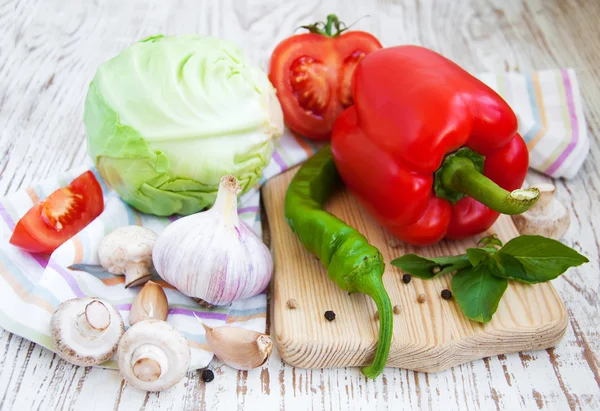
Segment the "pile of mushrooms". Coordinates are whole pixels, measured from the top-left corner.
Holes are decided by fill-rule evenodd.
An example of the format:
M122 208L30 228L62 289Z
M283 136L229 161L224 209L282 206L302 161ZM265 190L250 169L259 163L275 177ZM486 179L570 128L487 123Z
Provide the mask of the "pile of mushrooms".
M170 388L183 379L189 369L191 356L189 346L184 336L176 329L166 322L168 310L168 302L163 289L159 284L148 281L134 300L130 313L130 327L120 340L118 347L117 355L120 372L127 382L136 387L148 391L161 391Z
M162 391L170 388L183 379L190 366L191 354L189 346L184 336L166 321L168 313L168 302L165 292L159 284L151 281L152 252L157 236L152 230L137 226L127 226L116 229L104 238L99 248L99 258L102 266L111 273L125 276L125 288L144 285L133 301L129 317L130 328L125 332L124 322L118 310L107 301L96 298L77 298L66 301L60 305L51 318L52 339L55 349L62 358L74 364L83 366L98 365L108 360L116 353L120 373L129 384L147 391ZM225 364L237 369L246 370L262 366L268 359L274 346L271 338L267 335L243 328L227 326L213 327L204 324L207 341L214 352Z
M148 391L161 391L170 388L183 379L189 369L191 356L189 346L184 336L176 329L166 322L168 311L168 303L164 291L160 285L149 280L137 295L132 305L129 320L131 326L125 333L122 317L112 304L102 300L93 298L78 298L69 300L60 305L51 318L52 337L54 346L60 357L74 364L85 366L100 364L110 359L116 352L120 372L127 382L136 387Z

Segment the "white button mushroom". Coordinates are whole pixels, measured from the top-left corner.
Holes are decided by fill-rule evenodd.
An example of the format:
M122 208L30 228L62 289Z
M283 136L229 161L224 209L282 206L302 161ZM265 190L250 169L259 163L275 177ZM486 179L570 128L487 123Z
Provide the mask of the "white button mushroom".
M540 184L536 186L539 190L540 194L539 199L535 205L523 214L511 216L518 230L521 234L540 235L556 239L561 238L567 230L570 224L570 215L564 205L555 199L555 186L551 184Z
M124 326L122 318L118 311L109 303L99 299L89 298L70 299L62 303L51 317L51 327L53 344L60 357L76 365L87 366L100 364L110 359L117 349L119 340L124 333Z
M125 287L127 288L143 284L151 278L151 274L149 269L152 265L152 250L156 241L157 235L150 229L138 226L127 226L116 229L106 236L101 243L98 252L100 262L103 268L113 274L125 275Z
M138 323L129 328L119 343L118 352L118 361L120 372L128 383L140 389L148 391L162 391L170 388L183 379L189 369L191 353L187 342L181 333L165 321L149 319Z
M132 324L120 341L117 353L119 367L121 374L129 384L146 391L162 391L170 388L183 379L189 369L191 357L189 346L184 336L177 330L165 321L168 313L168 304L165 293L157 283L149 281L142 289L133 302L129 319Z

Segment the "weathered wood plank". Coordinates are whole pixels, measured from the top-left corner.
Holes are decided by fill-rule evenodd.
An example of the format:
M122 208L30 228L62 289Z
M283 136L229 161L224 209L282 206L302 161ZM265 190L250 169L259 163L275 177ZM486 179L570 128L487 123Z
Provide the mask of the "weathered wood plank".
M397 409L539 409L600 409L600 384L598 377L600 350L599 274L600 248L600 178L596 165L600 163L600 41L597 24L600 19L600 2L593 0L459 0L403 0L370 2L357 0L285 0L216 0L163 2L102 0L69 3L59 0L5 0L0 3L0 121L0 196L85 161L84 133L81 118L86 87L98 65L137 39L160 32L168 34L193 32L228 37L243 46L249 55L266 67L271 49L301 24L320 19L333 10L349 22L366 15L355 27L373 32L385 45L415 43L436 49L472 71L528 70L572 66L578 71L593 148L579 176L569 181L556 181L559 199L567 204L574 222L564 241L589 256L591 263L553 282L568 309L571 321L563 342L552 352L543 351L488 358L432 375L388 368L379 380L366 381L357 369L303 370L286 366L275 354L267 368L242 374L216 363L216 380L205 385L196 372L168 393L145 394L123 384L116 372L98 369L82 369L65 363L48 351L3 331L0 335L0 409L232 409L243 402L244 408L329 409L367 409L393 407ZM531 182L546 178L531 174Z

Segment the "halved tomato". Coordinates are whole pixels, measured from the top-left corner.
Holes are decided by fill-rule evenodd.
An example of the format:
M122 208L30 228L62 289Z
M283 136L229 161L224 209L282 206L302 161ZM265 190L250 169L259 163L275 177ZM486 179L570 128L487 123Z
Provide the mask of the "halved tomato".
M104 206L102 190L100 185L91 171L87 171L79 176L68 185L55 191L42 202L32 207L18 222L10 239L10 243L30 252L39 253L50 253L76 234L102 213Z
M277 90L277 95L282 107L285 121L289 128L311 139L324 140L329 138L334 122L342 111L353 103L351 90L352 78L356 66L365 55L382 47L379 41L371 34L361 31L344 32L348 28L334 15L329 15L326 23L320 22L306 27L310 32L289 37L278 45L273 52L270 63L269 76L270 81Z

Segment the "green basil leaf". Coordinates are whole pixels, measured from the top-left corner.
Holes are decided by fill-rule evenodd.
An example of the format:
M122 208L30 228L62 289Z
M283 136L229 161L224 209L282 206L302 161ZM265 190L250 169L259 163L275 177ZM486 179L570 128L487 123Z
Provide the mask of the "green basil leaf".
M391 261L391 264L410 274L423 279L431 279L438 275L445 274L449 272L456 271L460 269L471 265L468 257L464 255L445 257L427 258L414 254L407 254ZM441 270L436 273L436 268Z
M468 257L464 254L461 255L441 257L430 258L430 260L442 266L457 265L463 265L469 261Z
M432 260L413 254L407 254L391 261L391 264L410 274L423 279L430 279L435 277L434 268L440 266Z
M487 268L487 264L481 264L476 267L469 267L459 270L454 276L452 280L452 291L457 302L466 317L474 321L486 323L491 320L508 285L508 280L491 275Z
M455 272L463 268L470 267L471 267L471 264L468 258L464 260L462 260L454 264L448 265L442 268L440 272L436 275L442 275L448 273Z
M491 271L491 274L497 277L505 278L509 280L513 280L529 284L534 284L540 282L526 272L520 261L516 258L509 254L496 253L493 258L502 269L499 271Z
M504 267L502 277L529 283L537 283L554 279L570 268L589 262L587 258L571 248L555 240L541 236L529 235L523 235L510 240L498 253L498 262ZM518 269L515 259L522 265L522 271Z
M489 252L483 249L479 248L470 248L466 250L466 252L467 256L473 267L477 267L479 265L483 262L487 262L487 260L490 256Z

